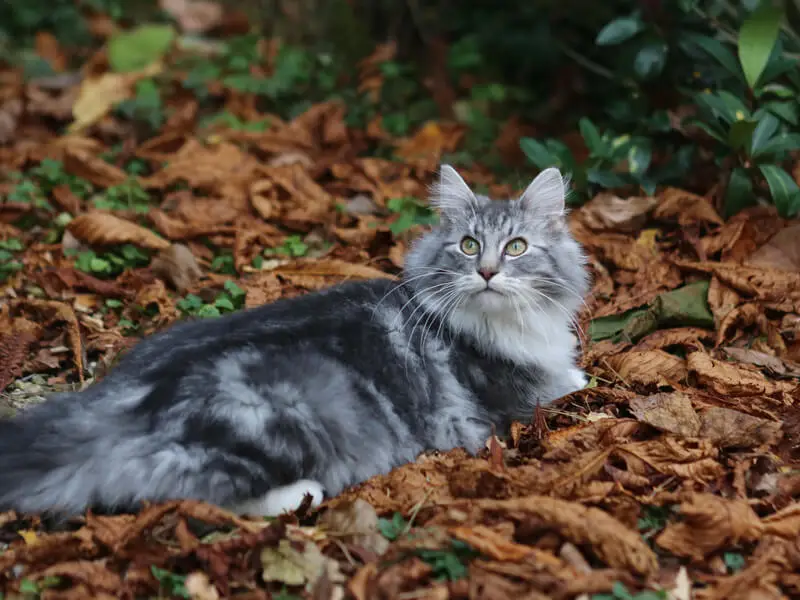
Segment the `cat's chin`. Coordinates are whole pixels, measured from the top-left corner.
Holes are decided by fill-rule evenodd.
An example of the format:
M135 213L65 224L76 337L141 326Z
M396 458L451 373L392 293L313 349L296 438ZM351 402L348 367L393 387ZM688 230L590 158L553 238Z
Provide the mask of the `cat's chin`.
M507 295L502 292L495 289L487 288L478 291L471 296L469 304L469 309L475 312L481 313L485 313L491 316L504 313L514 309L511 305L511 301Z

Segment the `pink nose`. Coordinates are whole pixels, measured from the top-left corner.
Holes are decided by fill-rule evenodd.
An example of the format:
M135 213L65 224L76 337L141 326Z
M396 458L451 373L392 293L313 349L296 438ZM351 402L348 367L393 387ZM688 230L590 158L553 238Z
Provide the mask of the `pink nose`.
M490 269L483 268L478 270L479 274L488 282L491 278L497 274L497 271Z

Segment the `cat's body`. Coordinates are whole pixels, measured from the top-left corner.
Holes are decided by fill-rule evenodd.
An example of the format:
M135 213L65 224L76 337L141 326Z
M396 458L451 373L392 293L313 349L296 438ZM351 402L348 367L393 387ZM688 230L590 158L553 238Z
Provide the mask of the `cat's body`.
M0 508L75 513L89 506L128 507L142 500L197 498L246 512L270 514L295 506L307 491L319 501L323 486L329 495L411 460L426 449L481 448L494 426L504 432L512 420L529 418L537 402L545 403L581 387L585 382L575 363L575 341L569 326L587 285L582 256L563 225L543 213L537 226L536 207L520 204L517 212L472 195L454 171L444 171L439 197L443 212L443 226L422 238L409 255L404 281L379 280L345 284L320 292L215 319L179 324L138 344L106 378L81 392L54 398L11 421L0 422ZM538 234L549 242L535 263L513 267L490 247L506 244L521 228L530 240L516 262L532 251ZM469 256L461 248L465 234L486 240L484 251ZM530 294L512 302L539 270L539 305ZM525 194L547 194L541 183Z

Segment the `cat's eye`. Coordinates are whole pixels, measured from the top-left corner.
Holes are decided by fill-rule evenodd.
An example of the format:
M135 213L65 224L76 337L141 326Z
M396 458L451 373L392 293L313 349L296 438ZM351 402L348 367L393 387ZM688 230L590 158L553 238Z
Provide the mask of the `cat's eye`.
M467 255L472 256L477 254L480 248L479 242L471 237L467 236L462 239L460 246L462 252Z
M527 242L521 238L515 238L508 243L505 247L504 252L508 255L514 257L519 256L527 250L528 246Z

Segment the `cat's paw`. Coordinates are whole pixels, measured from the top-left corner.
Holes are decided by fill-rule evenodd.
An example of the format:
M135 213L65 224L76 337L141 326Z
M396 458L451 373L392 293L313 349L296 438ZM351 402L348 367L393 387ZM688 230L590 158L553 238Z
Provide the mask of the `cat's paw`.
M264 516L277 516L287 512L291 512L299 508L308 493L312 498L311 506L315 507L320 505L324 498L325 491L322 484L313 480L299 480L291 484L285 486L274 488L266 493L263 497L254 499L241 504L231 511L241 514Z
M577 368L572 368L567 371L567 377L571 385L574 385L575 389L578 390L585 388L589 381L585 373L581 370Z

